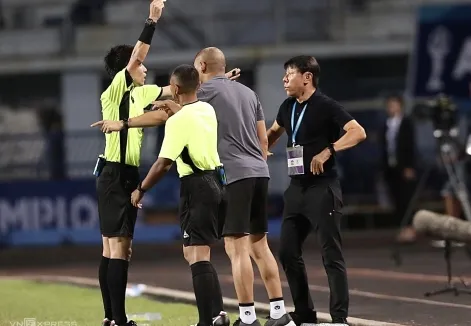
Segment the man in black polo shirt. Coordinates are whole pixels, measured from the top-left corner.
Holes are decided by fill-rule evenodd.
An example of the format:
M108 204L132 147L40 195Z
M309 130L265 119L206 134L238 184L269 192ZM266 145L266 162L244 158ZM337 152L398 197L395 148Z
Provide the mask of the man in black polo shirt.
M346 326L348 311L349 299L346 269L341 247L340 225L342 202L342 193L335 166L335 153L352 147L367 138L364 129L345 110L340 104L317 90L320 68L315 58L310 56L298 56L287 61L284 66L286 73L283 79L285 89L289 97L281 105L275 122L268 131L269 149L286 130L288 136L287 151L288 172L291 178L291 182L284 195L284 209L280 243L280 259L287 277L296 310L290 314L297 325L318 322L310 294L304 262L302 256L302 245L311 231L316 231L321 248L324 266L327 274L331 294L330 311L333 323ZM343 130L344 135L340 137Z

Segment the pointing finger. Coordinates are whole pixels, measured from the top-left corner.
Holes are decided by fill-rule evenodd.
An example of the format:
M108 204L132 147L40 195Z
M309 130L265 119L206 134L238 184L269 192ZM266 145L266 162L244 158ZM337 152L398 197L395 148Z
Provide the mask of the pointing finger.
M92 126L89 127L95 127L103 125L104 121L102 120L100 121L98 121L90 125Z

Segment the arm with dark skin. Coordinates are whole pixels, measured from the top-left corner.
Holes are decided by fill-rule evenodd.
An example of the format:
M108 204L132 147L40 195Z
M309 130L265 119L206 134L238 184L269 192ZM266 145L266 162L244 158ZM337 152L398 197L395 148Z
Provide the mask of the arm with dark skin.
M131 201L134 206L140 207L140 203L145 191L151 189L170 169L173 163L181 154L183 150L188 143L188 138L190 135L181 129L186 126L184 117L182 118L177 116L170 120L169 120L165 127L165 135L159 155L157 159L140 185L131 195Z
M169 171L173 164L173 161L169 159L159 157L153 165L145 178L142 182L139 188L134 191L131 196L131 203L136 207L142 208L140 202L143 198L144 192L150 189L162 179L165 174Z

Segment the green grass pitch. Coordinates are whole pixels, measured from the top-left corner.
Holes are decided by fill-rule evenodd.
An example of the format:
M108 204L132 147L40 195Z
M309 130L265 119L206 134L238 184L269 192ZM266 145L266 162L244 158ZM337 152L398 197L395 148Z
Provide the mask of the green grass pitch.
M103 318L101 295L98 289L84 288L62 285L38 283L30 281L14 280L0 280L1 293L0 300L0 326L100 326ZM126 301L127 314L147 313L161 313L161 320L153 321L135 321L141 326L167 325L172 326L188 326L197 322L197 310L195 306L186 304L158 302L144 297L128 297ZM230 315L232 324L238 316Z

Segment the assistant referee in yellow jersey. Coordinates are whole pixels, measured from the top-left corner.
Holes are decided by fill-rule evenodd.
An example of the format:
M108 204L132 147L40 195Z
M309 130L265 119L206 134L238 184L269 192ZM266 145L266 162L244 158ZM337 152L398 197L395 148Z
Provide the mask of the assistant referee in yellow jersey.
M146 190L147 191L160 180L176 161L181 183L179 212L184 255L191 268L195 295L199 314L198 326L213 326L212 300L221 296L220 290L214 281L217 275L210 261L210 245L217 241L220 235L219 231L224 212L223 197L223 192L225 180L217 149L217 133L218 125L214 109L210 104L198 101L196 93L199 86L199 72L191 65L181 65L173 71L170 81L170 86L175 100L181 105L181 109L168 119L166 123L164 140L157 160L153 165L146 177L132 195L131 201L137 208ZM230 324L220 320L229 318L225 315L215 317L215 324Z
M132 240L137 216L137 210L131 203L130 199L131 193L137 186L140 180L138 171L143 133L141 129L124 129L118 133L106 134L106 142L104 154L104 158L98 160L95 172L97 176L97 190L100 225L103 241L103 255L99 270L99 281L102 294L105 315L103 325L135 325L135 321L128 321L125 309L125 293L127 285L128 271ZM144 66L143 62L149 50L156 24L160 17L164 6L162 0L154 0L150 5L150 13L136 46L120 45L112 48L105 58L106 69L113 81L101 96L102 113L104 119L117 119L126 121L130 118L143 114L143 109L162 95L163 89L155 85L144 85L147 70Z

